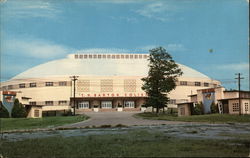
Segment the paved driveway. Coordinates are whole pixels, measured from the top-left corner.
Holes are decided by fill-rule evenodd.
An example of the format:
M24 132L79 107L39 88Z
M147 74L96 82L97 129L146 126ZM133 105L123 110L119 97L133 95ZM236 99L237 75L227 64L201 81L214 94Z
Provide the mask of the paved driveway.
M138 118L133 117L133 115L141 112L87 112L86 115L90 116L90 119L89 119L85 121L68 125L63 126L61 126L66 128L73 127L78 127L95 126L97 127L103 125L110 125L114 126L120 124L128 126L139 125L151 125L170 124L176 124L185 123L183 122L172 121L156 120L149 120Z

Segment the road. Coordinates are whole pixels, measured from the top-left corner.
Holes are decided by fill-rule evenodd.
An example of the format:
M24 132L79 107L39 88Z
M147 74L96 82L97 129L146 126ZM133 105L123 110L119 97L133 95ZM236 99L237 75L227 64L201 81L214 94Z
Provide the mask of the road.
M60 126L64 128L84 127L89 126L89 127L96 126L94 127L99 127L103 125L109 125L114 126L120 124L128 126L141 125L152 125L171 124L176 124L187 123L185 122L172 121L158 120L148 120L140 118L137 118L133 117L133 115L141 112L88 112L84 114L90 116L90 119L89 119L85 121L72 124L68 125Z

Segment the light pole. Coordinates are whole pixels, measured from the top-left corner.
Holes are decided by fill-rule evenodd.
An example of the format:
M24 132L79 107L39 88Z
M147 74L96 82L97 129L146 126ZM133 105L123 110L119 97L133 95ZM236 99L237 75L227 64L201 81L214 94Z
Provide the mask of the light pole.
M75 106L76 108L75 103L75 84L76 80L79 80L76 78L80 77L78 76L73 75L75 76L70 76L70 77L73 82L73 102L74 114L75 117Z

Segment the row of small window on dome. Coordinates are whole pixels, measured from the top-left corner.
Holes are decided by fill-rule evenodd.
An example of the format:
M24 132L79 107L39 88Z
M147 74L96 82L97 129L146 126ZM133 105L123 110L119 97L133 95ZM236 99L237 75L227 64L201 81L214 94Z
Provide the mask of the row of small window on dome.
M60 81L58 82L41 82L35 83L37 82L29 83L23 83L15 85L10 85L1 87L1 90L6 90L22 88L26 88L41 87L59 86L71 86L71 81ZM180 81L175 84L178 86L197 86L212 87L216 87L217 85L218 84L214 84L205 82L196 82L184 81ZM113 83L112 84L113 86Z
M144 54L121 54L116 55L112 54L114 55L110 54L75 54L75 59L147 59L148 57L148 55Z
M210 86L216 87L217 85L218 84L213 84L205 82L201 83L203 82L193 82L183 81L179 81L181 82L177 83L177 85L186 86L202 86L202 83L204 87L212 87Z
M40 102L36 101L31 101L30 100L29 105L38 105L53 106L51 105L58 106L69 106L70 105L70 101L64 100L60 100L58 101L38 101Z
M0 89L5 90L15 89L22 88L32 88L37 87L52 86L71 86L71 81L61 81L57 82L37 82L27 83L23 83L15 85L12 85L4 86Z

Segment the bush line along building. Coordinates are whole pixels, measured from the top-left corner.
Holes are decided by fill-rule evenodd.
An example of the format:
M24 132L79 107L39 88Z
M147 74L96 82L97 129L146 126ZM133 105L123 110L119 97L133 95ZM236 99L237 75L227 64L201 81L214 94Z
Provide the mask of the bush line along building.
M44 115L58 111L65 111L70 110L73 105L73 83L70 77L74 75L78 76L77 80L75 84L76 92L75 90L76 113L79 113L96 110L101 111L117 111L119 106L124 111L139 110L144 103L147 95L141 88L143 83L140 79L148 75L148 58L149 54L84 54L79 53L67 55L67 58L51 61L34 67L18 75L7 81L1 83L1 99L5 106L9 106L8 110L12 109L10 104L7 105L8 100L5 98L12 95L12 99L17 97L24 104L29 112L29 117L41 117L42 113ZM198 89L203 89L220 87L221 83L189 67L179 64L179 66L184 73L178 80L176 89L169 94L170 100L168 107L173 108L177 108L177 104L190 101L188 95L196 93Z

